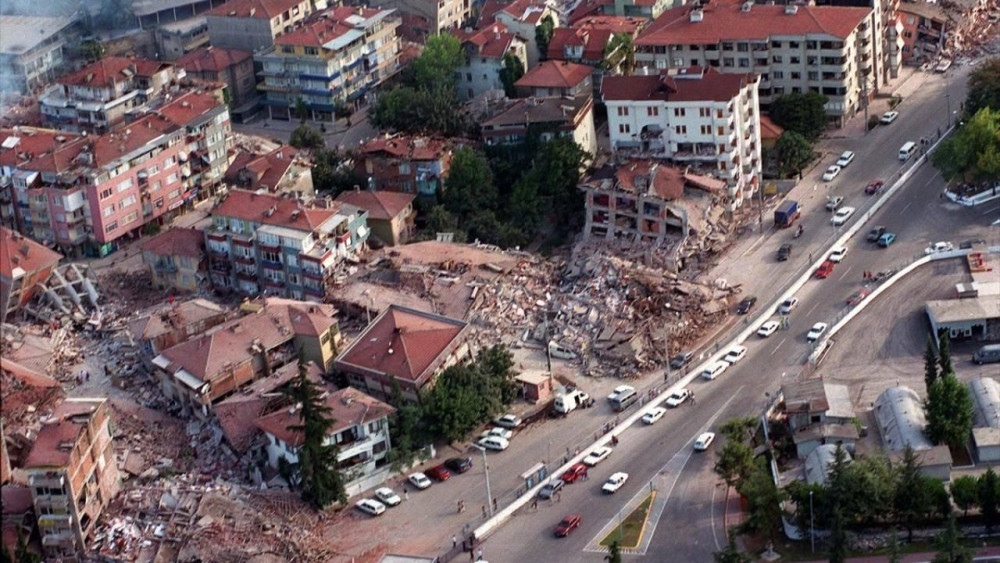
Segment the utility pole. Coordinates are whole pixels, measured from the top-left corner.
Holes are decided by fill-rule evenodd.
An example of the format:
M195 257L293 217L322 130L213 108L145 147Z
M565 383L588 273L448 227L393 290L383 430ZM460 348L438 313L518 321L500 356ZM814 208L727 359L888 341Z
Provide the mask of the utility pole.
M485 475L486 495L487 493L486 505L490 519L494 516L490 482L488 464L485 448L476 444L470 444L481 451L483 459L483 464Z
M952 124L952 116L950 108L950 93L946 92L945 96L946 98L947 120L948 127L950 128Z
M814 524L813 501L813 491L811 490L809 491L810 511L810 533L811 547L812 553L815 553L815 539Z

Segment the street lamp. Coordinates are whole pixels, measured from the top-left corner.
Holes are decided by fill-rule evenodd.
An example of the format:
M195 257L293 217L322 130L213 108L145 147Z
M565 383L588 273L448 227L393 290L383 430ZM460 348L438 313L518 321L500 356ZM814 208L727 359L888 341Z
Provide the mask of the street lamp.
M481 451L483 459L483 465L485 473L485 479L487 499L486 505L488 510L489 517L493 518L493 509L491 489L490 485L488 465L485 448L476 444L470 444L475 448Z

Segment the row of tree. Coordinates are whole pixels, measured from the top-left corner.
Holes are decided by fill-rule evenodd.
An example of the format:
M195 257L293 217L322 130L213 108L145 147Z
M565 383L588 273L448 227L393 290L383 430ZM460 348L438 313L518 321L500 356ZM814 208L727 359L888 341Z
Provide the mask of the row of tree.
M1000 181L1000 56L985 61L970 74L966 99L963 106L963 120L954 135L945 140L932 155L931 162L948 181L973 182Z
M962 449L967 442L972 431L974 410L972 398L969 390L955 375L951 360L949 335L945 330L938 339L938 354L935 354L932 342L928 340L925 352L925 382L927 389L927 397L925 405L927 423L925 432L930 440L936 444L946 444L955 449Z

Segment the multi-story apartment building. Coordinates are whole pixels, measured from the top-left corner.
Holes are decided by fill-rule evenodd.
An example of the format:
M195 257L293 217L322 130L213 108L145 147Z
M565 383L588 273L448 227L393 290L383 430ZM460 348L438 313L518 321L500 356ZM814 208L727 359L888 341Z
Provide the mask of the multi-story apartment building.
M873 87L877 90L885 85L892 78L897 77L904 58L903 48L904 44L903 28L900 24L899 17L900 7L904 5L933 5L933 3L925 2L901 4L900 0L816 0L815 5L820 6L859 7L871 7L873 11L873 30L872 61L873 65L872 74Z
M445 33L451 30L460 28L471 20L472 14L472 2L468 0L373 0L368 4L373 8L398 10L401 14L415 16L418 21L425 21L427 26L426 32L430 34Z
M444 140L421 137L398 136L392 137L385 136L370 140L357 149L354 154L355 173L366 179L369 190L415 193L424 196L434 196L442 187L448 173L453 153L452 145Z
M61 78L39 98L39 107L43 124L66 131L86 131L90 133L103 133L126 120L126 114L160 94L172 80L179 77L174 65L157 61L122 57L106 57Z
M7 202L20 232L42 242L51 242L68 254L86 253L104 255L114 250L122 237L136 234L145 224L163 225L174 217L184 203L211 192L222 177L226 163L226 138L230 128L228 111L218 92L190 91L128 124L124 124L100 136L82 136L67 132L28 128L0 129L0 209Z
M155 28L154 35L159 56L163 61L175 61L186 54L197 49L207 46L209 42L208 26L205 17L192 17L174 22L166 23Z
M279 146L268 153L257 155L242 150L238 152L225 172L224 179L227 184L251 191L266 190L271 193L293 188L302 173L312 176L309 167L294 165L299 152L290 146Z
M32 240L26 238L19 233L0 225L0 322L5 322L8 315L17 311L31 300L39 290L37 284L45 281L63 256Z
M175 62L176 66L185 70L187 76L215 82L222 82L226 84L231 100L231 108L242 109L242 106L255 103L258 96L252 56L253 52L207 46L190 51Z
M275 38L285 33L291 32L296 25L301 23L314 13L326 9L328 0L231 0L205 13L211 45L215 47L255 52L273 47Z
M254 295L266 291L270 294L320 301L325 297L325 282L343 259L364 249L369 233L366 213L355 207L323 200L318 202L328 207L304 204L293 197L257 193L232 189L212 212L213 225L205 231L211 280L215 289L230 289L243 294Z
M416 213L412 204L416 197L414 194L385 191L373 191L356 189L342 191L335 201L352 205L364 210L368 213L368 223L374 236L384 245L393 246L406 243L414 234Z
M759 116L758 88L759 78L751 74L722 74L711 68L694 67L687 69L672 69L653 75L606 77L602 87L604 100L607 107L609 132L612 149L618 154L667 159L697 167L728 182L731 206L736 207L759 186L762 167Z
M570 99L562 98L525 98L514 101L496 115L482 122L480 131L486 145L514 145L524 142L528 135L537 135L542 142L557 137L571 139L592 157L596 156L597 144L593 113L593 99L588 95Z
M85 561L83 557L102 511L117 493L120 485L112 438L112 420L107 400L102 398L69 398L60 404L39 431L24 465L32 495L43 547L48 560L71 563Z
M629 36L634 40L650 21L645 18L607 15L590 15L575 21L571 26L554 29L547 51L547 58L551 60L563 60L597 67L608 58L614 58L612 53L607 53L607 48L614 36L623 33ZM613 74L619 73L620 60L618 65L609 71Z
M509 4L503 6L493 14L494 21L504 26L507 32L511 33L524 40L526 51L526 70L532 68L539 62L541 55L536 34L536 29L546 17L551 18L554 26L558 27L560 22L557 12L550 7L548 3L538 0L515 0ZM489 29L493 24L484 23L479 24L482 29Z
M874 17L872 8L786 5L758 5L748 2L741 5L736 3L713 3L706 6L684 6L667 10L639 35L636 41L635 64L657 70L675 68L710 67L722 73L746 74L753 73L760 76L759 97L764 106L785 93L815 91L827 97L826 111L831 123L840 126L863 106L863 95L873 96L878 86L874 72L873 51L877 38L873 35Z
M394 10L376 10L360 7L337 7L317 15L300 27L276 39L274 47L255 57L255 61L263 66L263 83L257 87L262 92L271 117L279 119L293 119L297 100L301 99L310 111L313 120L333 121L336 108L357 100L370 90L393 75L400 69L399 58L400 45L397 31L400 21Z
M28 93L38 91L55 78L57 72L64 63L63 49L67 39L71 39L73 19L65 17L41 17L6 15L0 15L0 28L4 31L0 35L0 91Z
M172 228L160 233L143 243L141 247L143 265L150 271L153 286L157 288L167 288L175 290L192 292L208 286L207 264L204 246L204 234L200 230L192 228Z
M947 35L954 29L956 21L937 3L923 2L917 3L905 2L898 7L899 22L903 30L901 36L904 43L902 58L906 62L930 60L937 56L945 46Z
M455 73L457 80L457 92L461 100L468 101L490 91L498 91L503 92L504 88L500 73L505 67L505 57L508 53L521 60L526 70L528 66L526 43L522 38L511 32L502 24L494 23L489 27L477 30L470 28L452 30L452 34L461 42L465 55L465 64L457 67Z
M593 85L592 76L594 68L590 66L555 60L549 60L540 63L520 78L515 84L519 96L526 97L562 97L591 96L593 92Z

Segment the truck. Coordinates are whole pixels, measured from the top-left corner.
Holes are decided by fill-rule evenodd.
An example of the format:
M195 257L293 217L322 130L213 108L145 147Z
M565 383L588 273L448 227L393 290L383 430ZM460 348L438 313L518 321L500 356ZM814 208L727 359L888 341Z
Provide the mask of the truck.
M555 412L560 414L565 415L577 408L586 405L590 399L589 395L577 389L574 389L559 395L555 398L554 407Z
M774 212L774 216L775 226L779 228L785 228L790 227L799 216L800 212L799 204L793 200L785 200Z

